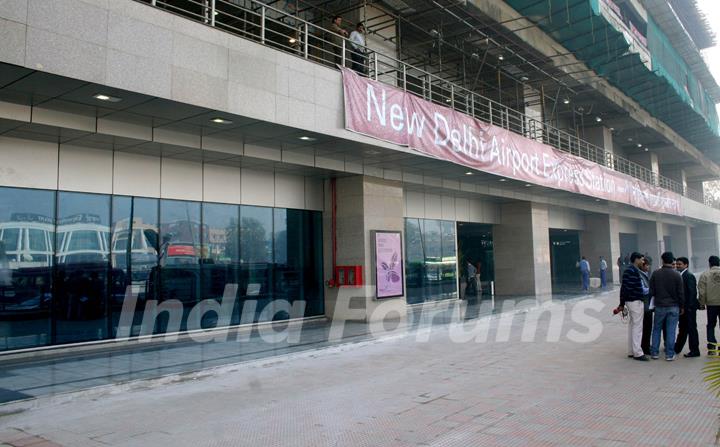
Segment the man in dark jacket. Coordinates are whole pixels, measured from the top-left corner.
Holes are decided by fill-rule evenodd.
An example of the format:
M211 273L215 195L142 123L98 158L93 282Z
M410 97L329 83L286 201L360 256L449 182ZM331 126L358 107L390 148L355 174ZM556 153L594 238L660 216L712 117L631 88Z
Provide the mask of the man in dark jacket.
M695 275L689 271L689 260L685 257L678 257L676 260L676 268L681 274L683 282L685 303L684 310L684 315L680 317L678 334L674 350L678 355L683 349L687 339L689 338L689 347L690 351L683 356L687 358L700 356L699 345L699 338L697 326L696 315L700 305L697 296L697 281Z
M675 259L671 252L666 252L661 255L663 264L661 268L655 271L650 278L650 296L654 298L655 312L652 337L651 356L654 360L659 358L660 330L665 328L665 357L667 361L674 361L676 356L674 351L676 331L680 315L684 313L684 291L682 278L673 266Z
M639 268L644 263L644 258L642 254L636 252L631 254L630 259L631 265L623 273L620 294L620 304L615 312L621 312L626 306L630 319L628 330L628 356L641 361L647 361L648 359L641 346L642 341L643 321L644 312L643 289Z

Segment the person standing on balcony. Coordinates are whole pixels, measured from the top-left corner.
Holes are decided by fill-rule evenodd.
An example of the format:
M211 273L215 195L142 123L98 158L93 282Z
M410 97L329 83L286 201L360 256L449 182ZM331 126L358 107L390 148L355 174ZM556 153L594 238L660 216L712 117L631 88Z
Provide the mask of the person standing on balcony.
M362 23L358 23L355 30L351 32L350 36L351 46L352 69L358 73L363 75L367 74L366 65L366 51L365 28Z
M605 289L606 285L606 277L608 265L606 261L603 256L600 256L599 258L600 272L601 288Z
M333 17L330 27L329 40L332 45L332 51L335 56L335 63L338 65L342 65L343 53L342 55L343 47L343 40L348 37L348 33L342 26L342 17L338 15Z
M586 258L583 255L579 263L579 267L582 279L582 290L585 291L589 290L590 269L590 265Z
M720 316L720 258L717 256L709 256L709 270L702 273L699 279L698 284L699 299L700 309L707 309L707 341L708 355L715 355L717 348L717 342L715 334L715 327Z

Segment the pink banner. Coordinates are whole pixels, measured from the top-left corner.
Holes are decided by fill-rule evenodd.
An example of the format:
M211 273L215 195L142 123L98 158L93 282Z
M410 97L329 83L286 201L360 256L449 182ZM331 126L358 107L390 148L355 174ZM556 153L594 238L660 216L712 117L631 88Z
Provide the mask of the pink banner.
M627 204L653 212L682 215L681 199L678 194L646 183L593 162L567 153L493 125L475 119L446 107L440 106L400 90L358 75L350 69L342 69L343 77L345 112L345 126L348 130L414 149L430 156L489 173L547 187L554 188Z

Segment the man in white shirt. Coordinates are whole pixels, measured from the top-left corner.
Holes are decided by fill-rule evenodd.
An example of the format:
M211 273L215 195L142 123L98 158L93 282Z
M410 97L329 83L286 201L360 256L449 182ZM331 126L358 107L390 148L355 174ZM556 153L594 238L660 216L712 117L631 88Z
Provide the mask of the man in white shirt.
M600 256L599 260L600 268L600 272L601 288L605 289L606 285L606 275L608 266L606 261L605 261L604 257Z
M355 30L351 32L350 37L351 49L352 69L358 73L362 74L366 74L366 52L365 29L363 23L358 23Z

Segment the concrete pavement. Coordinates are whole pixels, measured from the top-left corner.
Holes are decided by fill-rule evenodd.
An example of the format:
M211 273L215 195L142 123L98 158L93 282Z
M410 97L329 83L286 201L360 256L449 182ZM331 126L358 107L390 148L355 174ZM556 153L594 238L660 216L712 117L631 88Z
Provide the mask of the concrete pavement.
M0 445L67 446L354 446L597 445L698 446L715 444L720 402L706 390L701 373L705 358L636 362L626 357L626 326L609 313L617 301L613 292L580 311L571 304L555 304L564 312L536 310L513 316L469 321L450 332L448 324L388 338L220 368L213 371L176 376L172 380L140 381L133 386L111 387L0 406ZM483 342L457 342L459 330L473 330ZM539 318L538 330L533 337L527 323ZM596 330L602 331L588 343L576 342Z

